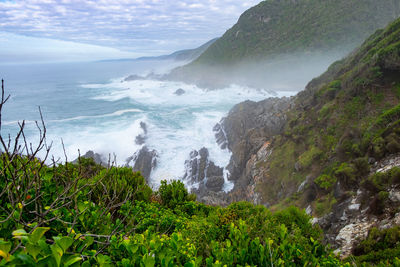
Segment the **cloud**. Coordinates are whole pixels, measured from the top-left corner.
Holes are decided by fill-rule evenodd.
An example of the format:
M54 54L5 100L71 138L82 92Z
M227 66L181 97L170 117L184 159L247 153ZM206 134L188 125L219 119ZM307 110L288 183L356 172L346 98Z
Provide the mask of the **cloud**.
M54 39L66 41L80 42L100 46L112 47L116 49L122 49L137 53L150 54L154 51L165 51L165 53L180 49L195 47L213 38L221 35L236 22L241 13L251 6L257 4L260 0L178 0L174 1L166 0L32 0L11 1L4 0L0 2L0 31L33 37Z
M106 59L125 58L131 58L138 57L140 53L125 52L118 49L107 47L80 43L68 41L64 41L45 38L28 37L5 32L0 32L0 57L3 61L0 63L39 62L50 62L61 61L65 62L72 61L86 61Z

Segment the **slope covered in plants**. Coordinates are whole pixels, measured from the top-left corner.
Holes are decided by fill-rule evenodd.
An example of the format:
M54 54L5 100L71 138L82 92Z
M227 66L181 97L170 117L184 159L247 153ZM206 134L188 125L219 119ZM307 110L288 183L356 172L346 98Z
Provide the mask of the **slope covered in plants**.
M195 63L210 64L219 64L240 62L244 59L256 60L262 58L282 54L299 52L328 51L340 47L349 49L359 44L377 29L382 27L400 15L400 2L389 0L376 1L370 0L343 0L331 1L309 0L266 0L248 10L241 15L237 23L203 53Z
M310 82L305 90L301 92L294 98L292 107L287 113L287 122L282 132L271 139L272 143L268 148L267 156L254 162L248 162L241 178L253 181L262 203L267 203L278 210L291 205L303 207L314 216L325 231L328 241L344 246L350 252L351 247L348 243L356 240L349 240L345 233L353 233L356 226L361 237L373 226L383 229L397 224L399 199L394 197L400 188L398 165L400 146L400 108L400 20L398 19L383 30L379 30L366 40L363 45L354 51L346 58L331 65L327 72Z
M210 88L219 88L234 83L258 88L271 89L272 84L288 81L298 86L304 84L317 75L334 61L344 56L360 44L371 34L376 30L385 26L400 15L400 0L342 0L332 1L310 0L266 0L244 12L236 24L206 50L199 58L187 65L174 69L167 78L180 80ZM307 77L305 82L300 78L295 79L299 75Z

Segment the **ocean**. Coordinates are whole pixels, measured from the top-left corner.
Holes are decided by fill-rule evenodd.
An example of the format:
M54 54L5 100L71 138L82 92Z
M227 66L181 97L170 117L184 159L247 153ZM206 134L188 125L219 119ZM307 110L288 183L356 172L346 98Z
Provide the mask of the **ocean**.
M116 157L118 165L124 165L126 160L143 146L135 143L136 136L144 132L139 123L146 122L148 134L145 145L158 152L158 164L151 176L152 186L157 187L162 179L180 179L185 173L184 163L192 150L207 147L210 153L210 159L220 166L227 166L231 153L227 150L221 150L216 143L212 129L229 111L235 104L247 100L259 101L271 96L290 96L302 89L304 85L279 91L279 88L273 93L233 85L219 90L204 90L190 84L169 81L147 80L124 81L124 78L132 74L143 75L150 73L164 73L182 63L167 61L148 61L112 61L77 63L9 65L0 65L0 77L5 80L6 93L12 96L3 109L1 136L5 137L9 134L14 137L18 129L18 122L26 121L26 139L35 145L39 133L34 123L40 119L38 107L41 108L47 131L47 144L52 143L51 155L61 162L65 160L61 139L64 144L68 161L72 161L78 157L79 150L81 155L90 150L103 155L105 159ZM185 93L179 96L173 93L178 89L183 89ZM227 183L225 190L231 189Z

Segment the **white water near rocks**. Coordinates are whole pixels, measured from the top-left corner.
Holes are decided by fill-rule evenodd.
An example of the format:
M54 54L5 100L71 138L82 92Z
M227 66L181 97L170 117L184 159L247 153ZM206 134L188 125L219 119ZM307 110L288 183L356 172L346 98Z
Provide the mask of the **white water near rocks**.
M10 102L6 104L1 135L15 134L18 121L27 120L27 138L33 142L37 139L38 134L33 121L40 119L36 106L41 105L48 132L47 139L53 142L52 154L57 158L64 160L61 138L63 140L69 162L78 157L78 149L82 155L88 150L92 150L103 155L116 155L118 164L123 165L126 160L142 147L134 142L136 136L143 133L139 122L146 122L148 132L145 145L158 151L158 164L150 178L156 188L162 179L178 179L185 174L184 164L192 150L206 147L209 151L211 160L217 165L224 167L229 163L230 155L229 150L221 150L216 143L212 127L236 104L247 99L257 101L272 96L268 92L235 86L209 91L201 89L193 85L176 82L148 80L123 81L124 77L133 74L143 75L151 71L164 72L177 64L173 62L147 62L133 61L129 62L112 62L78 63L19 66L0 66L0 75L6 79L6 91L12 95ZM303 86L282 91L274 87L278 96L291 96ZM178 89L182 89L186 92L179 96L173 93ZM230 190L233 186L227 182L224 190Z

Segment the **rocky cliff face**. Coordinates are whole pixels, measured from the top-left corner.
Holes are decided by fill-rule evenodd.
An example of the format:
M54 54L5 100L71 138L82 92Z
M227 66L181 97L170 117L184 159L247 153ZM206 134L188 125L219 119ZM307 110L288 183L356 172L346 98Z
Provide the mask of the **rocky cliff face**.
M215 134L217 142L223 149L228 149L233 153L228 168L230 174L228 179L235 182L234 190L229 194L232 200L241 199L251 200L252 196L249 195L251 191L246 188L253 183L255 172L254 174L252 163L259 157L269 155L268 148L271 140L274 135L281 133L285 124L287 118L285 114L290 109L292 101L290 98L269 98L259 102L246 101L237 105L231 109L227 117L222 119L221 122L214 127Z

